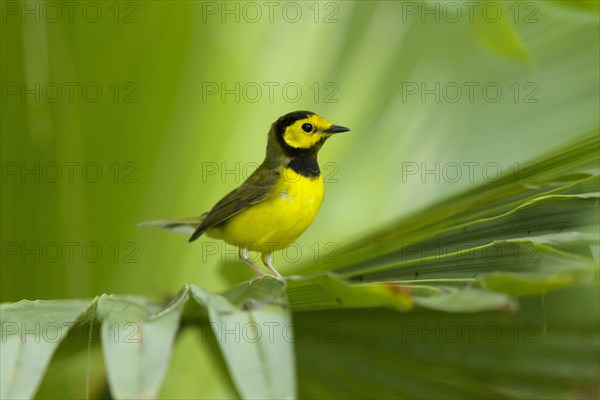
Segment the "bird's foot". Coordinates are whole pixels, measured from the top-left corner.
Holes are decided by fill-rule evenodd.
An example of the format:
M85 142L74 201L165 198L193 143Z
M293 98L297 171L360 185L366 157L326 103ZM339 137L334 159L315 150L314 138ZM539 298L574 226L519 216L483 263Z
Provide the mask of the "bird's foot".
M267 253L262 255L262 260L264 265L273 273L275 278L279 280L283 280L283 278L281 274L276 270L272 263L272 253Z
M264 277L268 276L277 280L285 284L286 282L285 278L280 275L274 275L262 273L263 274L256 274L249 282L250 285L254 282L264 278Z
M249 281L249 285L252 285L252 283L265 277L266 275L265 273L261 272L254 275L254 277Z

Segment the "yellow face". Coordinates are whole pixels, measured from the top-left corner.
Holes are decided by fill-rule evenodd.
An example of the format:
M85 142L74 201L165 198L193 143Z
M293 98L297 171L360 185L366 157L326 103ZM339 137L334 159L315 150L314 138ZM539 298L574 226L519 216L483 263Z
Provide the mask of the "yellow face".
M315 114L296 121L287 127L283 134L284 141L290 146L294 148L300 148L305 149L310 148L317 144L320 141L336 132L327 132L327 130L332 128L333 124L332 124L323 118Z

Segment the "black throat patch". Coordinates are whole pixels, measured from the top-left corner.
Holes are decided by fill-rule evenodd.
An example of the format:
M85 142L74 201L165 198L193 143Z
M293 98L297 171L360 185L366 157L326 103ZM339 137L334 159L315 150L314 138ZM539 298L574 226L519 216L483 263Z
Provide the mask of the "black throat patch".
M295 172L305 177L312 178L318 178L320 175L320 169L317 160L316 153L306 153L292 157L287 167L291 169Z

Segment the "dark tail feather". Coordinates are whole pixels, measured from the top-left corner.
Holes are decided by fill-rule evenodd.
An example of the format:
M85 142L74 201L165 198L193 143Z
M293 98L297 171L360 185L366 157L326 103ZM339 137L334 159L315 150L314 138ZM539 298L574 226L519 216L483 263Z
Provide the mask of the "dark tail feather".
M136 226L140 227L157 227L170 230L176 232L186 234L194 233L195 235L201 223L207 214L203 214L197 217L187 218L166 220L162 220L142 222Z
M189 238L188 242L190 242L190 243L194 241L203 234L206 228L200 226L196 228L191 237Z

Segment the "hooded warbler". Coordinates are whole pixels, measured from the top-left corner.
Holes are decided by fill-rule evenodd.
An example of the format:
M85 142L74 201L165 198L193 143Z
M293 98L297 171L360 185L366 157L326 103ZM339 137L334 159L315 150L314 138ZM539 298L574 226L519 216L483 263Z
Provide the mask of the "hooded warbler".
M334 134L350 131L346 127L334 125L311 111L295 111L282 116L273 123L269 132L265 160L242 184L217 202L211 210L197 217L185 219L154 221L140 224L144 226L158 226L172 230L189 231L194 230L188 242L193 241L205 233L210 237L222 240L239 248L239 257L257 272L253 280L262 278L265 274L262 269L249 259L248 248L260 252L263 263L277 278L282 277L272 264L272 253L293 243L312 223L321 205L323 198L323 181L317 159L317 153L328 138Z

